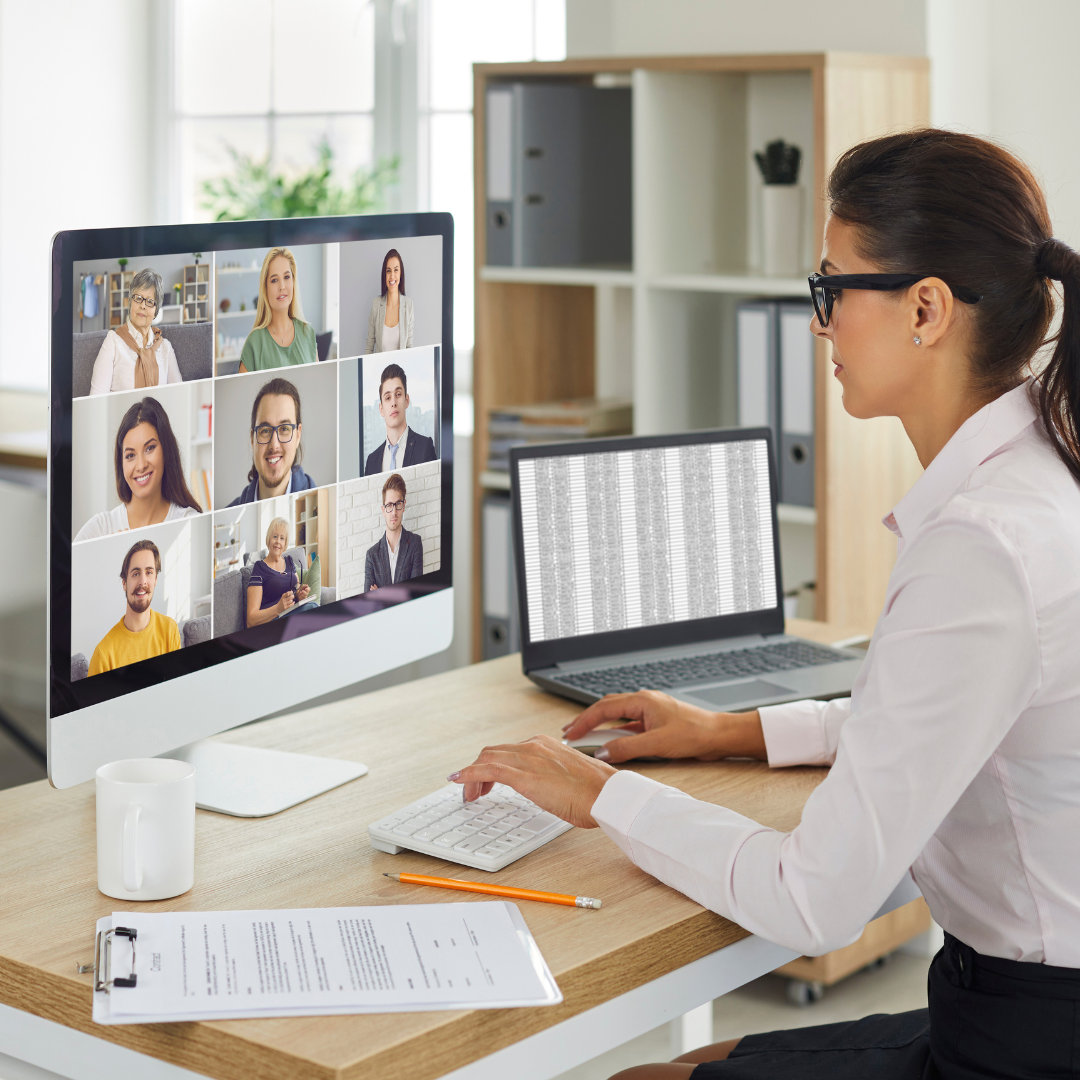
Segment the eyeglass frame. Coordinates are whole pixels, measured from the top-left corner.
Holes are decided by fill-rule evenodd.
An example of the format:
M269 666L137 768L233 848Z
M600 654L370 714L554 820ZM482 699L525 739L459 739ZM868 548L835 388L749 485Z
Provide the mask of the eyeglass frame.
M129 298L131 304L138 303L141 307L156 310L158 303L155 298L147 297L132 293Z
M406 504L406 499L402 498L393 502L381 504L383 511L388 514L397 511L403 511Z
M922 274L878 273L843 275L828 275L813 273L807 277L812 301L819 324L822 328L828 327L836 294L846 289L874 291L891 291L912 285L933 275ZM950 286L955 297L962 302L970 304L978 303L983 296L964 288L954 288ZM817 293L818 288L822 291L822 302L819 306Z
M295 433L300 425L296 422L284 422L277 425L272 425L265 423L253 427L251 431L258 445L269 445L275 433L280 444L286 444L292 441ZM284 438L280 429L285 427L291 428L293 432ZM269 433L264 441L259 436L260 429L268 429Z

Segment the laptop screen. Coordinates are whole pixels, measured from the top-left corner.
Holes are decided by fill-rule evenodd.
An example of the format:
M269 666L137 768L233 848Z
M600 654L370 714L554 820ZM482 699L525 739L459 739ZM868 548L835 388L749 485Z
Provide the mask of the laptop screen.
M524 448L513 453L523 642L527 645L693 622L778 609L780 592L777 566L774 499L767 431L752 429L657 438L599 439L563 447Z

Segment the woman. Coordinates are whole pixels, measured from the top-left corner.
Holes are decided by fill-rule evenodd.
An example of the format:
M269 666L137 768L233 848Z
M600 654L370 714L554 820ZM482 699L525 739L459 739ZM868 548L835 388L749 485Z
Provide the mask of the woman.
M365 350L366 354L409 348L413 346L413 327L414 319L412 302L405 294L405 273L401 256L396 249L389 249L382 263L381 294L372 301Z
M247 587L247 602L246 623L249 628L269 622L292 610L307 610L318 606L313 602L305 603L310 592L309 585L300 584L300 574L291 556L284 554L288 545L289 524L284 518L278 517L272 520L266 533L267 557L255 563Z
M1074 1045L1080 1042L1080 865L1074 846L1080 822L1080 668L1075 661L1076 628L1080 625L1080 438L1080 255L1053 236L1043 195L1028 169L1001 148L970 136L931 130L889 136L855 147L843 156L830 176L822 274L811 277L815 334L829 341L845 408L854 417L898 416L926 471L885 520L901 543L886 602L850 701L793 703L741 714L708 713L648 692L604 698L566 727L573 739L605 721L621 723L629 733L608 743L607 763L583 758L547 737L485 751L456 777L471 800L497 778L581 826L601 826L642 868L754 932L805 953L821 953L852 941L905 872L916 880L947 940L930 969L927 1010L738 1040L619 1074L627 1078L1075 1076ZM782 834L608 764L643 757L764 757L771 765L832 764L793 833ZM1032 373L1054 309L1051 279L1064 283L1061 328L1051 360Z
M240 372L263 370L316 362L317 356L315 331L303 318L294 256L288 248L276 247L267 252L260 271L258 300L254 325L243 346L239 368Z
M163 294L163 278L153 269L147 268L137 272L131 281L128 317L124 325L108 332L96 357L91 377L90 395L113 391L137 389L182 381L173 346L152 323L161 306Z
M114 445L114 466L116 487L121 503L112 510L95 515L77 532L76 541L98 538L115 533L199 515L203 511L186 484L178 445L166 411L156 399L148 396L130 407L121 419Z

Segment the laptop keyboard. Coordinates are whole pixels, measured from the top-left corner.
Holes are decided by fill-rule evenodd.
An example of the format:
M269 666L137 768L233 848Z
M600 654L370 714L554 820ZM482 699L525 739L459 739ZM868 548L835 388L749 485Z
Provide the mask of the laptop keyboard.
M765 675L778 671L836 662L842 658L833 650L802 641L790 641L714 653L672 658L660 661L580 672L559 673L557 679L560 683L599 696L611 693L631 692L643 689L664 689L696 683Z

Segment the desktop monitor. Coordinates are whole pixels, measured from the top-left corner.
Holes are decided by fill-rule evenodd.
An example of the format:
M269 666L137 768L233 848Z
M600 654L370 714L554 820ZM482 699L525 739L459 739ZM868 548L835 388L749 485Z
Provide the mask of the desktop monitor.
M49 659L48 772L57 788L81 783L111 760L164 754L197 760L200 805L240 814L268 813L365 771L362 764L256 756L206 737L300 703L449 647L453 626L451 572L453 223L446 213L316 218L60 232L52 248L49 485Z

